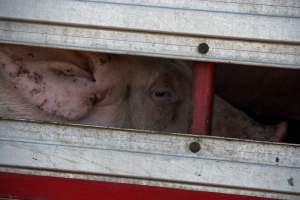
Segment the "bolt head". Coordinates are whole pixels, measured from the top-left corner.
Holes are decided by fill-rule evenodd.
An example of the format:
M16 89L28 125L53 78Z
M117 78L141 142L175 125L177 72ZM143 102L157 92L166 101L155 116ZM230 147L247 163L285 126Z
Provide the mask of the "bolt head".
M190 143L189 147L191 152L194 153L196 153L200 151L201 147L199 143L197 142L194 142Z
M204 54L208 53L209 49L209 47L207 43L201 43L200 45L199 43L198 49L199 53Z

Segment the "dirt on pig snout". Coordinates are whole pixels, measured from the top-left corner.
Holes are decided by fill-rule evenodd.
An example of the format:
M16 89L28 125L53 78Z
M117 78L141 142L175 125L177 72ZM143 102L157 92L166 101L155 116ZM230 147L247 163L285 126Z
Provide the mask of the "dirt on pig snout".
M188 62L165 59L120 55L111 55L99 53L84 52L12 45L0 45L0 94L5 94L0 96L0 113L3 117L33 119L46 121L73 122L92 125L153 130L177 132L187 132L192 122L193 98L193 72ZM286 133L287 128L284 122L274 126L265 126L256 122L216 95L214 107L212 135L270 141L280 141Z

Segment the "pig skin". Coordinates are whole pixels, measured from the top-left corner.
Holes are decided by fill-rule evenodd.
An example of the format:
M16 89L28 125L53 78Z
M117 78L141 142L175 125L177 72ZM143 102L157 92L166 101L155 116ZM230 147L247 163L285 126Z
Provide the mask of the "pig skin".
M146 58L134 56L110 55L106 54L41 48L11 45L0 45L0 83L7 94L5 98L1 97L14 118L17 116L28 119L65 122L75 122L92 125L180 132L187 132L191 124L192 96L192 83L193 77L192 70L185 62L153 58ZM287 131L287 124L284 122L274 126L265 126L256 122L216 95L215 97L212 128L212 135L218 136L279 142L283 139Z

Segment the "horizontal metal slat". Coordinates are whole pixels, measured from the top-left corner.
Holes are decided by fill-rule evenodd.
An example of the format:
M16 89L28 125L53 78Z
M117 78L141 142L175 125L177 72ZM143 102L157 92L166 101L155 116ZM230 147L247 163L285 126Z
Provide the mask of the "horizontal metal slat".
M71 24L129 30L178 34L184 34L211 37L215 37L238 38L243 39L300 43L300 19L297 17L283 17L271 16L224 12L217 12L213 9L207 10L191 10L179 8L168 9L170 8L159 7L159 3L155 6L137 6L132 4L116 3L111 3L103 1L87 1L65 0L2 0L0 4L0 17L13 19L55 23Z
M169 1L163 0L157 0L153 1L145 0L105 0L105 2L124 4L134 5L141 6L149 6L176 9L198 10L202 10L220 12L238 13L243 14L266 15L274 16L295 17L300 17L300 2L296 0L286 0L284 1L268 0L221 0L223 1L217 0L173 0ZM103 0L89 0L96 2L103 2ZM90 1L88 0L80 0L83 1Z
M300 68L300 45L280 44L254 42L209 38L148 33L119 31L106 29L92 29L90 28L40 24L8 21L0 20L0 42L5 43L25 44L29 45L53 47L59 48L74 49L126 54L152 56L180 59L210 61L230 63L236 63L252 65L293 68ZM208 43L210 47L209 52L204 55L199 53L197 49L199 43Z
M122 131L114 129L105 129L77 126L66 126L51 124L44 124L16 121L0 120L0 161L1 171L11 171L23 173L42 173L46 174L65 173L57 176L68 176L75 173L79 178L85 174L89 176L106 176L107 180L114 181L113 177L120 177L126 182L127 178L138 184L154 184L164 187L181 187L185 189L215 191L228 193L254 195L268 197L290 199L296 195L300 195L300 159L299 145L286 145L272 144L235 140L224 140L216 138L209 138L190 135L170 134L161 134L153 132ZM199 142L201 149L198 153L192 153L189 149L189 144L195 141Z
M166 1L158 0L154 1L136 0L109 0L105 1L95 0L88 1L84 0L2 0L0 4L0 42L63 48L138 55L154 56L170 58L243 64L289 68L300 68L300 6L297 0L281 1L271 0L257 1L253 0L211 1L184 0ZM197 50L198 45L205 42L211 47L207 54L200 54Z

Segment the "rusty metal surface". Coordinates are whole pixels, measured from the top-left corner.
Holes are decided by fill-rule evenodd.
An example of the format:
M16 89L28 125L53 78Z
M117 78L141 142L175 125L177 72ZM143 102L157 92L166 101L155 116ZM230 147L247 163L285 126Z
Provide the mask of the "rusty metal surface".
M246 1L237 0L231 1L203 1L199 4L196 0L172 1L162 1L128 0L124 1L114 0L101 1L97 0L92 1L64 0L29 0L25 1L15 0L2 0L0 4L0 42L74 49L80 49L116 53L153 56L204 61L208 61L292 68L300 68L300 12L299 1L294 0L284 1L269 0L259 1L252 0ZM204 55L199 53L197 49L200 43L208 43L210 51Z
M165 134L154 132L144 132L131 130L125 131L114 129L107 129L84 126L77 126L48 124L18 121L0 120L0 171L67 177L123 182L149 185L205 191L210 191L260 196L273 198L294 199L300 194L300 147L296 145L289 145L253 142L247 141L204 137L192 135L174 134ZM191 152L190 145L194 142L198 143L201 147L199 151Z

